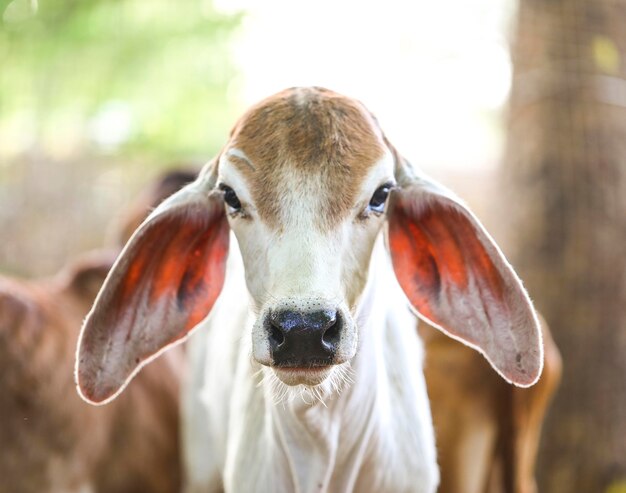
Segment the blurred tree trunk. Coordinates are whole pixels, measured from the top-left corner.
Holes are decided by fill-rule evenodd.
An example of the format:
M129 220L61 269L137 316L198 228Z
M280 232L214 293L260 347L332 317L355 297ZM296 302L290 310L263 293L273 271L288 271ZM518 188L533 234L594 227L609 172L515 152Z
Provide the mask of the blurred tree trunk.
M539 491L543 493L584 492L625 493L626 487L626 0L520 0L516 36L513 45L514 76L509 115L509 141L505 156L503 198L512 216L508 218L511 256L537 306L545 316L563 355L563 381L545 426L538 466Z

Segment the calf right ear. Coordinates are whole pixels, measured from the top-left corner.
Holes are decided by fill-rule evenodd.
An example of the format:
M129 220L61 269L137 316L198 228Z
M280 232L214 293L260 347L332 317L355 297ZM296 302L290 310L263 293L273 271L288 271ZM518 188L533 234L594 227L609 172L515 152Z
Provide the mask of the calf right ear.
M448 335L481 352L500 375L508 381L522 387L533 385L542 373L543 355L541 333L533 306L521 282L498 247L475 216L448 190L415 170L403 159L398 159L397 179L400 187L392 196L388 213L388 237L393 266L398 280L411 304L422 318Z
M208 315L223 286L229 238L229 230L221 194L215 190L206 193L207 187L200 178L171 197L153 212L132 236L113 266L82 328L78 344L76 374L79 394L86 400L95 404L111 401L141 368L167 347L183 340L188 333Z

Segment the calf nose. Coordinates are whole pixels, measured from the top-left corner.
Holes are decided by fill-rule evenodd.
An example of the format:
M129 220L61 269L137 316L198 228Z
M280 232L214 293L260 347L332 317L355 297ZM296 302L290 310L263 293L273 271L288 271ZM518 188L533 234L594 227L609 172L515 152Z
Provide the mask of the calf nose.
M288 310L271 312L268 318L269 339L272 358L276 366L291 367L301 367L324 366L332 363L340 338L341 320L340 314L334 310L322 310L311 312L303 312Z

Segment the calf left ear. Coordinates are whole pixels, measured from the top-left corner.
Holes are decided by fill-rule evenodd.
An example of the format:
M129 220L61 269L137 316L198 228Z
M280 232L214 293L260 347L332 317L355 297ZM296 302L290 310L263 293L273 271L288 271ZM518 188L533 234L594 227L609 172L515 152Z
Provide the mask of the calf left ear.
M392 194L388 215L388 241L396 277L412 305L421 317L450 336L463 342L481 352L500 375L508 381L522 387L533 385L540 377L543 361L541 334L536 314L520 280L498 247L475 216L448 190L426 177L416 175L407 163L402 162L397 171L399 188Z
M111 270L82 328L77 353L76 378L80 395L91 403L104 403L114 398L141 367L167 347L181 340L208 315L223 286L229 237L229 230L221 194L208 191L200 179L169 198L150 215L132 236Z

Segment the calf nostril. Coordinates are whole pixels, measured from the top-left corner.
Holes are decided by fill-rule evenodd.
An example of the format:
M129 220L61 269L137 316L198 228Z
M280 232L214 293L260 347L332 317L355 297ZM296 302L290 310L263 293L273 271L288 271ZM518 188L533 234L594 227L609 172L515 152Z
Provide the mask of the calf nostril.
M275 325L271 324L270 329L270 340L278 347L282 345L284 343L285 339L283 332L278 328Z
M326 344L330 346L334 346L335 344L339 342L340 334L340 324L338 320L335 320L324 332L322 336L322 341Z

